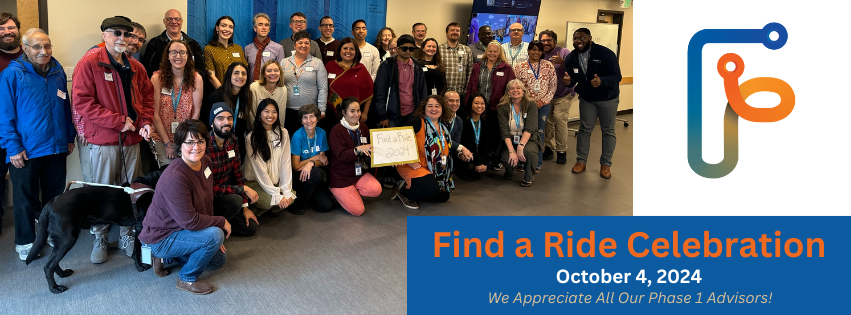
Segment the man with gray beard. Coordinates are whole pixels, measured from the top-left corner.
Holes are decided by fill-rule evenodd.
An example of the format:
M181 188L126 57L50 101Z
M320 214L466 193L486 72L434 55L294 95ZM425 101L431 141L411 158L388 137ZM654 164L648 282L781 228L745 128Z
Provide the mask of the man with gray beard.
M111 17L104 20L101 25L104 48L94 54L84 57L75 68L72 92L75 110L82 116L83 128L83 136L86 140L91 161L91 179L96 183L116 185L131 181L138 175L139 143L144 139L149 139L152 128L154 89L141 63L125 54L133 27L125 17ZM93 225L90 232L96 236L91 259L92 263L102 263L107 260L108 238L108 225ZM128 256L132 255L134 241L131 227L121 227L119 246Z

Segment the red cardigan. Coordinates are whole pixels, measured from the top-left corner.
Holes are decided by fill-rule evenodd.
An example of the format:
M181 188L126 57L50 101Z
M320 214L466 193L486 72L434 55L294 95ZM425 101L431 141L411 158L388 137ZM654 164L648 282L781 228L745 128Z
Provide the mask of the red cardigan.
M488 108L495 111L500 100L506 92L506 87L508 82L516 78L512 69L506 62L501 62L492 70L490 79L492 83L492 91ZM480 72L482 65L488 61L486 59L479 63L474 64L471 73L466 89L465 101L466 107L469 107L473 96L478 92ZM502 76L497 75L498 72L503 72Z

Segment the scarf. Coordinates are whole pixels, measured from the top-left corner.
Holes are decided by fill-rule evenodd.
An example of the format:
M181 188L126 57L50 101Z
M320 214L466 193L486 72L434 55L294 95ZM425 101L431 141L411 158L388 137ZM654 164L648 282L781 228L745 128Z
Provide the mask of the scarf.
M266 47L271 41L268 35L265 40L261 42L255 37L254 42L258 50L255 58L254 69L252 70L253 76L252 74L253 81L258 81L260 74L260 70L263 64L262 59L262 54Z
M359 122L355 125L351 125L344 119L346 118L341 118L341 124L347 129L351 131L357 131L359 127Z
M425 135L426 165L428 169L435 177L441 191L445 191L452 192L455 187L451 176L453 169L453 159L448 155L449 149L452 145L449 131L444 124L437 122L439 130L436 130L433 124L427 119L422 118L423 128L426 128ZM447 153L446 159L447 161L446 165L440 163L440 157Z

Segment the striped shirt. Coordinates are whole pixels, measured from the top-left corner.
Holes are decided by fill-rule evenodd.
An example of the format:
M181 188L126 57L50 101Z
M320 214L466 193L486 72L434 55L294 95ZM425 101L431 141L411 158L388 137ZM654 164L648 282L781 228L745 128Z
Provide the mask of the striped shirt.
M308 55L306 60L300 65L296 65L295 56L288 57L283 62L283 77L287 90L287 102L286 106L288 109L299 110L303 105L313 104L317 105L321 112L325 113L328 94L328 85L327 72L323 64L321 59ZM297 86L298 95L295 95Z

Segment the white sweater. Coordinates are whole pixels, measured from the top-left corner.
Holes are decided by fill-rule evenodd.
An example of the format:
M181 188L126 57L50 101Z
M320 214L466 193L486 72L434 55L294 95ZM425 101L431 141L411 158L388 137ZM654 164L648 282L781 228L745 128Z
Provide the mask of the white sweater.
M268 146L271 148L271 158L265 162L259 154L255 156L252 148L251 139L251 132L246 138L246 159L250 162L246 166L245 174L246 180L258 182L265 192L271 196L271 202L270 206L275 206L283 199L296 198L295 194L292 190L292 170L291 163L290 142L287 130L280 128L281 135L280 144L276 147L274 143L278 136L273 130L267 131Z

